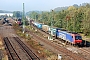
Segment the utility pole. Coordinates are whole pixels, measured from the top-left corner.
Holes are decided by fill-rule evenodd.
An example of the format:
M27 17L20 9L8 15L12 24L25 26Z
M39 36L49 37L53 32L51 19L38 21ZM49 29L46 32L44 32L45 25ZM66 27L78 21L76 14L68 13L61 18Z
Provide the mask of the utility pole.
M67 16L66 18L67 22L67 26L66 28L68 31L69 26L68 25L70 18L70 16Z
M53 19L54 19L53 15L53 11L52 9L51 21L50 31L50 35L49 40L53 40L52 35L53 31L52 26L53 28Z
M76 22L73 16L73 21L74 19L73 24L73 32L75 32L75 22Z
M68 19L67 21L67 31L68 29Z
M60 28L62 28L62 19L59 19L60 23Z
M23 5L23 13L22 17L23 23L23 33L25 33L25 15L24 6L24 2Z
M36 14L35 16L35 23L36 21Z
M44 24L43 12L42 10L42 23Z
M54 15L53 17L53 11L52 9L52 14L51 25L51 34L53 33L53 28L52 30L53 24ZM51 35L51 39L52 39L52 35Z

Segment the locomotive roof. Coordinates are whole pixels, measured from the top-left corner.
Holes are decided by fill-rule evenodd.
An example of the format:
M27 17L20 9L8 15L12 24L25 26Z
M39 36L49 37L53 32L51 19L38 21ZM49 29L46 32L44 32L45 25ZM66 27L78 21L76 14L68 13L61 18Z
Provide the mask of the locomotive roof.
M76 32L69 32L67 33L78 34L77 32Z

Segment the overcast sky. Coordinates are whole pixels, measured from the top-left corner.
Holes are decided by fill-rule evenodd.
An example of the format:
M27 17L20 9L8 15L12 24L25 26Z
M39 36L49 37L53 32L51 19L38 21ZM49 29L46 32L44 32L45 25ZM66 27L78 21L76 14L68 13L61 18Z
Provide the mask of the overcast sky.
M50 11L50 10L55 8L58 7L70 6L74 4L76 4L80 5L82 3L90 3L90 0L0 0L0 10L14 11L22 11L23 3L25 4L25 9L26 13L28 11L36 10L43 11Z

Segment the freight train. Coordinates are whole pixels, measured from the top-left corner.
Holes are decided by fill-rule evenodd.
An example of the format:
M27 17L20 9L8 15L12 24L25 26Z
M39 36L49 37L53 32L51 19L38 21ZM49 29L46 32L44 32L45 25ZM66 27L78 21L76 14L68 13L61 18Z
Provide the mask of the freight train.
M67 41L71 43L72 44L78 45L77 44L81 45L82 43L82 36L81 38L80 34L73 32L69 32L60 28L53 28L47 25L46 25L36 22L32 21L34 22L30 22L39 29L40 29L52 35L52 36L56 36L54 37L59 38L65 41Z

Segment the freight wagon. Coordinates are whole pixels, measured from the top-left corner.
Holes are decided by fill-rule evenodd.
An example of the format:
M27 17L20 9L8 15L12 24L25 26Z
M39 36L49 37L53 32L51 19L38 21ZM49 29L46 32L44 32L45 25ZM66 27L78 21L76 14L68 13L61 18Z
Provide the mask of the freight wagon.
M42 29L43 31L48 32L50 27L51 26L46 25L42 25Z
M82 38L78 33L68 32L66 30L58 28L51 28L50 26L38 23L34 22L32 23L38 28L46 32L47 33L51 34L52 36L56 36L56 38L59 38L69 42L73 44L82 44Z
M52 35L53 36L57 35L56 34L56 28L51 28L50 26L46 25L36 22L32 22L34 25L35 26L39 29L40 29L45 32Z
M35 26L40 29L42 29L42 24L37 22L33 22L34 26Z
M52 35L53 36L57 35L56 34L56 28L49 27L48 33Z

